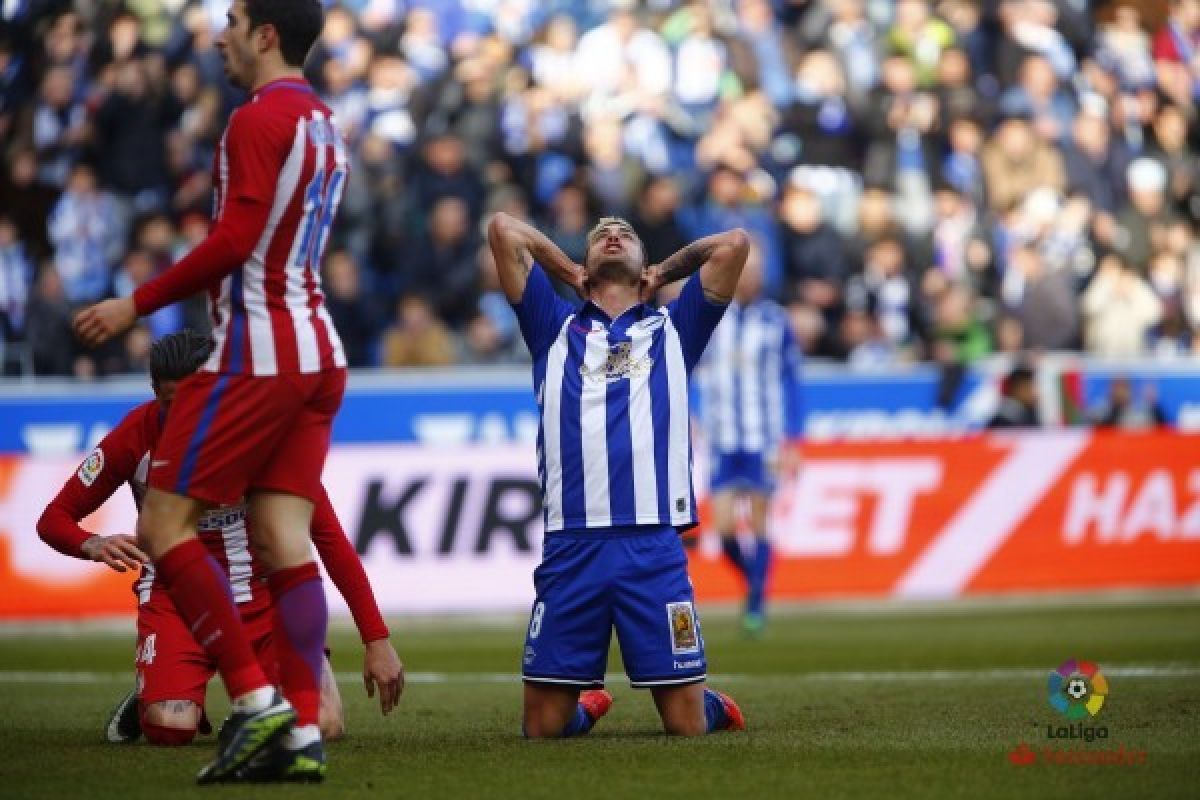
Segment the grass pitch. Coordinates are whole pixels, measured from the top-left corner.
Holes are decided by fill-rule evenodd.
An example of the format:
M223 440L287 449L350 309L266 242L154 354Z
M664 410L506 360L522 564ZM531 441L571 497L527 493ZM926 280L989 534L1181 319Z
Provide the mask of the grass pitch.
M127 634L0 632L0 798L316 797L343 798L639 798L883 798L1200 797L1200 601L1193 596L1154 601L1100 600L877 610L820 608L776 613L764 640L745 640L732 616L713 611L703 619L713 685L733 693L745 711L750 731L687 740L661 736L650 696L627 688L614 645L610 687L617 699L613 710L586 739L529 743L518 735L521 687L515 678L522 641L521 619L486 625L459 620L393 620L394 639L412 677L398 713L382 719L355 678L361 653L354 635L341 629L331 635L350 735L330 746L330 777L322 787L194 787L193 774L212 754L212 737L181 749L107 745L101 734L106 713L131 683L132 631ZM1096 660L1108 677L1110 692L1102 712L1085 724L1109 735L1096 741L1046 739L1046 727L1070 724L1047 704L1046 674L1070 657ZM1092 752L1119 748L1145 752L1145 764L1046 764L1043 749ZM1008 755L1021 742L1029 743L1039 760L1030 766L1013 764ZM218 720L228 708L218 683L210 687L210 714Z

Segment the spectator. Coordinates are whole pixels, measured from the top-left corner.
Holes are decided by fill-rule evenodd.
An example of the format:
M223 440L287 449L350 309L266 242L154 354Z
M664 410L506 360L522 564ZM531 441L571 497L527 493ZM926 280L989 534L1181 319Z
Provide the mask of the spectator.
M678 187L674 179L668 176L654 176L646 179L641 189L630 221L646 249L648 263L659 263L688 244L681 230L676 218L680 200Z
M815 194L806 188L792 184L785 192L780 209L785 273L786 279L784 297L788 299L800 298L821 311L829 323L834 322L841 302L841 290L850 274L841 237L823 220L821 204Z
M379 324L379 316L372 295L363 291L359 264L348 250L338 249L327 255L323 281L325 293L325 303L340 337L349 367L373 366L375 339Z
M987 329L980 315L978 302L969 288L960 284L951 284L941 293L936 302L934 337L934 351L936 360L943 364L954 365L972 364L990 352L991 344Z
M86 108L75 96L74 74L69 66L55 66L48 69L41 83L37 103L31 107L20 138L31 143L37 154L39 166L38 182L61 189L65 186L71 167L80 156L89 134Z
M1038 251L1026 244L1015 248L1010 255L1001 290L1003 300L1008 310L1020 320L1026 347L1037 350L1065 350L1077 345L1079 331L1079 314L1072 274L1063 269L1048 269Z
M38 181L38 157L33 150L21 147L13 151L9 158L6 173L0 180L0 214L4 214L14 222L20 239L34 259L41 260L52 254L46 222L58 198L58 191Z
M1002 397L999 407L987 425L989 429L1024 428L1037 428L1042 426L1038 405L1040 400L1034 373L1030 367L1021 365L1012 369L1002 384Z
M126 253L121 266L115 274L113 282L113 295L120 297L130 297L135 290L155 276L157 272L154 256L146 249L134 249ZM183 304L176 303L161 309L143 320L142 324L150 333L153 340L181 330L183 326Z
M953 45L955 38L954 29L944 21L932 15L929 0L897 0L893 25L887 38L892 51L901 54L912 62L915 69L919 86L930 89L935 83L937 66L943 51Z
M34 278L33 264L18 236L17 228L10 218L0 215L0 338L8 344L24 340L30 289ZM5 364L0 363L0 374L4 372Z
M72 168L67 186L51 214L48 223L49 235L54 247L54 258L68 301L76 306L102 299L110 289L112 267L120 259L125 240L125 228L123 215L117 202L111 194L97 186L96 174L90 165L81 163Z
M883 337L895 349L905 349L912 345L917 334L923 327L902 244L898 239L888 237L877 242L868 249L862 274L851 277L846 286L845 301L847 311L866 311L877 318Z
M71 307L65 293L63 283L53 265L43 265L35 282L33 294L28 303L26 314L26 338L30 346L35 375L64 376L73 374L76 355L75 339L71 327Z
M1162 163L1149 157L1141 157L1132 162L1126 171L1129 191L1129 203L1118 215L1114 246L1123 256L1126 262L1144 275L1152 252L1152 241L1157 236L1161 236L1176 217L1166 202L1167 172Z
M1071 125L1071 138L1063 145L1067 192L1082 194L1089 198L1098 211L1111 216L1124 205L1125 187L1125 174L1130 158L1123 143L1112 139L1108 119L1108 105L1106 100L1098 94L1089 94L1082 99L1079 113Z
M1027 56L1021 67L1019 83L1005 91L1000 100L1001 113L1029 115L1036 133L1045 141L1056 142L1067 137L1071 129L1071 123L1076 115L1076 107L1069 94L1060 88L1059 81L1052 66L1044 57L1034 54Z
M1132 383L1127 376L1118 376L1111 379L1107 399L1090 411L1089 418L1092 424L1098 427L1139 430L1167 425L1166 414L1158 403L1154 387L1148 384L1144 387L1140 398L1135 398Z
M446 366L454 363L456 354L453 338L448 329L436 316L430 303L420 295L406 294L398 301L395 322L384 334L382 345L382 365L386 367L417 367Z
M1061 155L1051 146L1040 140L1031 125L1027 113L1013 110L1001 123L982 151L981 160L988 193L989 206L993 210L1004 214L1036 188L1046 186L1062 192L1066 183Z
M1170 0L1168 17L1153 39L1153 54L1159 88L1170 97L1173 102L1183 108L1193 107L1200 95L1200 37L1200 0Z
M1162 304L1148 284L1115 253L1103 260L1082 299L1082 309L1085 319L1085 343L1089 353L1104 358L1130 358L1142 355L1146 349L1148 332L1162 317Z
M460 325L470 316L475 306L477 294L477 270L475 258L478 239L470 226L467 202L459 196L449 195L436 200L429 214L428 229L409 258L407 291L420 291L431 304L438 315L452 325Z

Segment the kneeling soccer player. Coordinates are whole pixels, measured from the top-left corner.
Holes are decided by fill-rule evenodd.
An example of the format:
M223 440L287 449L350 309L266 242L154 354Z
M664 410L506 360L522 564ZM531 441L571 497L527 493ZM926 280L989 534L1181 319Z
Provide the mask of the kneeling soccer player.
M585 265L576 265L536 229L500 212L489 222L488 237L505 293L515 310L534 363L534 385L540 412L539 455L546 529L543 559L534 576L536 596L524 650L524 735L533 738L585 734L611 707L612 695L602 690L611 635L615 628L632 687L651 689L666 732L681 735L744 729L742 714L732 699L705 686L707 662L679 531L696 524L689 437L688 378L730 300L747 255L748 237L740 230L705 237L655 267L646 264L644 247L627 222L603 217L589 235ZM660 286L696 274L666 308L650 304ZM574 288L587 301L577 309L556 294L543 269Z
M138 600L138 636L135 660L137 688L120 702L106 725L106 737L113 742L131 742L143 735L154 745L182 745L209 728L203 709L206 685L217 669L187 627L135 539L126 535L103 536L91 534L78 524L128 482L138 504L145 490L145 473L178 381L194 372L212 350L212 340L186 331L164 337L151 349L151 377L156 399L134 409L102 440L45 510L37 526L40 537L66 555L103 562L117 571L143 570L133 588ZM391 712L403 687L403 668L391 644L368 580L326 497L315 509L311 535L324 565L350 608L365 646L363 676L370 694L378 686L383 713ZM266 587L262 563L248 546L245 503L208 510L199 522L200 540L227 574L238 610L263 670L275 680L279 671L272 634L275 609ZM337 738L344 730L341 700L327 659L322 666L320 724L324 737Z

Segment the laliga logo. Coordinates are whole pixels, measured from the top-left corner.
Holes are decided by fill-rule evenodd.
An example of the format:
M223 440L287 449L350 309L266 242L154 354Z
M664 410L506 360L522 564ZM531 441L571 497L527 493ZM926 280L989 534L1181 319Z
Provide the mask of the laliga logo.
M1071 720L1078 720L1097 715L1103 706L1109 691L1107 680L1099 670L1096 664L1092 662L1069 659L1049 674L1048 685L1050 706Z

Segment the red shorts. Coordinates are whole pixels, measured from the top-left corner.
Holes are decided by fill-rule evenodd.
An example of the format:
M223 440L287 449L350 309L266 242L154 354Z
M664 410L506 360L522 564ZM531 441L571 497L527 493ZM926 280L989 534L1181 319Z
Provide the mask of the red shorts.
M137 622L138 634L135 657L138 697L142 707L165 700L189 700L203 707L206 685L216 672L216 665L195 640L166 592L156 586L147 602L139 605ZM245 631L260 665L273 685L278 684L278 669L272 641L273 611L269 595L265 594L239 606Z
M294 373L265 377L200 372L188 377L179 384L153 455L147 483L154 488L218 505L232 504L254 489L279 491L317 501L320 495L320 479L331 436L332 421L341 403L346 381L346 370L338 369L309 374Z

